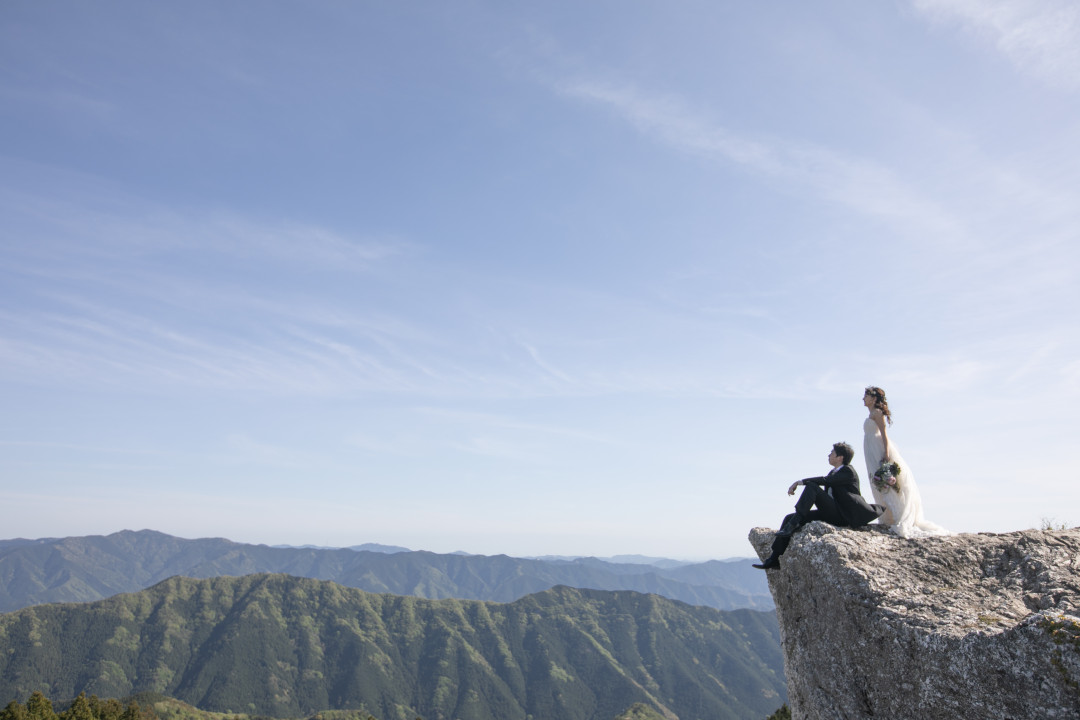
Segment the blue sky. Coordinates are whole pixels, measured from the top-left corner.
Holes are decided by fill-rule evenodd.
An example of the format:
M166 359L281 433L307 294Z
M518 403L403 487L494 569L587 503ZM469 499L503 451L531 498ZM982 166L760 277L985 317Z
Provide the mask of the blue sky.
M783 491L792 480L824 471L831 442L844 439L861 449L862 387L883 385L894 411L893 437L918 477L929 518L956 531L1006 531L1080 519L1076 407L1080 392L1080 156L1080 7L1068 0L912 0L868 3L726 2L462 3L109 2L70 4L10 0L0 5L0 490L4 538L85 535L148 527L186 537L221 536L248 542L337 545L379 542L429 550L521 555L638 553L690 558L749 556L748 528L776 524L792 503Z

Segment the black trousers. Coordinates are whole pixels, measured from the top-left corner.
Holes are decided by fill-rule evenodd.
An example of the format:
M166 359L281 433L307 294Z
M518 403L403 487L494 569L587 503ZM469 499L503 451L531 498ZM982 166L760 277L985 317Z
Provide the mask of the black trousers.
M773 555L778 557L786 550L791 540L791 535L806 523L816 520L823 521L836 526L843 527L848 525L833 497L829 495L826 489L814 484L806 484L795 506L795 512L786 516L772 545Z

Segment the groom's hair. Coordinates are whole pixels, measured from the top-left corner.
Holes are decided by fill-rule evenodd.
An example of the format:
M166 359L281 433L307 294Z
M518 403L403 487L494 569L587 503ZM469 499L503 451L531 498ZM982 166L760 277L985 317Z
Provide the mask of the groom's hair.
M844 442L838 442L833 445L833 450L835 454L841 457L842 461L845 466L850 464L854 456L854 451L851 446Z

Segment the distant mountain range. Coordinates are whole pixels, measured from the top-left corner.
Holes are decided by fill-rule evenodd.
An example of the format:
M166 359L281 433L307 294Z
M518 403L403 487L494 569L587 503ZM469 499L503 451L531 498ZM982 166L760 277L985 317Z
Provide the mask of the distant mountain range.
M610 720L639 702L671 718L763 718L787 699L775 614L749 610L723 611L684 604L653 595L557 587L504 604L372 594L328 582L282 575L254 575L198 580L174 577L145 590L91 603L37 605L0 616L0 706L39 690L56 699L94 693L101 697L121 697L140 692L163 693L206 710L290 717L330 708L364 709L382 720L556 720ZM147 543L199 557L208 541L188 541L131 532L113 541L142 547L144 559L152 557ZM120 573L122 563L106 563L100 545L78 545L97 565ZM5 567L4 586L25 568L26 559Z
M604 590L632 590L719 609L748 608L770 610L773 606L764 575L744 561L715 561L666 567L661 564L618 563L594 558L537 559L405 551L273 547L238 543L218 538L187 540L148 530L119 532L111 535L27 540L0 540L0 613L43 603L96 601L119 593L139 591L172 576L203 578L272 572L329 581L371 592L393 593L434 599L451 598L507 602L559 585Z
M592 558L616 564L630 564L649 565L668 569L690 565L696 563L674 559L640 555L619 555L610 557ZM528 558L547 561L572 561L584 559L584 556L572 556L547 555Z
M376 543L366 543L361 545L351 546L344 549L359 551L381 552L390 554L402 552L410 552L409 548L399 546L387 545ZM302 546L280 545L271 546L276 548L299 549L318 549L327 550L342 549L333 547L311 545L307 544Z

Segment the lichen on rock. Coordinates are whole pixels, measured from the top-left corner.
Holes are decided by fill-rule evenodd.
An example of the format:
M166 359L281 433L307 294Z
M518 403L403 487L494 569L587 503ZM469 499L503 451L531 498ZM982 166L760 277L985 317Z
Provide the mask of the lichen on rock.
M781 631L790 709L795 719L874 718L904 719L1080 718L1080 530L965 534L904 540L875 525L851 530L814 521L795 535L778 569L767 572ZM748 538L760 557L768 557L774 531L755 527Z

